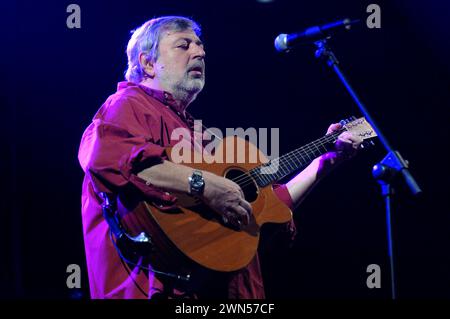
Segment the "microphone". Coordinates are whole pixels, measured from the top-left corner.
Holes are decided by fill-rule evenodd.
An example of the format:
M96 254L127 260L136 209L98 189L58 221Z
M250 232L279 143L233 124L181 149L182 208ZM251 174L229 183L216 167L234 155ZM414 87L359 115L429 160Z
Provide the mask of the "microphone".
M350 26L357 23L361 20L352 20L348 19L341 20L331 23L326 24L321 26L314 26L300 32L289 34L281 34L276 37L275 42L275 47L277 51L281 52L286 51L290 49L296 45L303 43L311 42L326 38L330 36L333 33L340 30L348 30L352 27Z

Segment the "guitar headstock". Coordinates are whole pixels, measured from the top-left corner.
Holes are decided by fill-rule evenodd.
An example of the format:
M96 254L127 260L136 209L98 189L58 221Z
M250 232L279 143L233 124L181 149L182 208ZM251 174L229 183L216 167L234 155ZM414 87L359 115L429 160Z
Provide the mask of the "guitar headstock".
M341 121L340 122L344 129L362 138L363 142L361 146L374 145L374 140L370 140L378 135L376 133L370 124L364 117L358 118L353 116L348 119Z

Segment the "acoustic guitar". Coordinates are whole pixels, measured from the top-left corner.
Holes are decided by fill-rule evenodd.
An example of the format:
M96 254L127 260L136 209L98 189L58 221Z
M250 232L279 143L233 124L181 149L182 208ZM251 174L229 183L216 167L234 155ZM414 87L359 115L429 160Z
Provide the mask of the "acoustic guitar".
M151 236L155 247L154 252L150 257L150 263L156 268L170 271L178 269L178 261L180 256L211 270L229 272L243 268L253 259L258 247L261 226L266 223L284 223L291 220L292 212L274 193L272 185L288 175L305 167L315 158L329 151L340 134L344 131L349 131L363 139L363 146L374 142L369 140L377 135L365 118L353 119L345 122L341 130L322 137L275 159L269 160L256 146L241 138L234 136L224 138L216 149L223 153L219 154L224 160L220 163L182 163L184 165L211 172L234 181L242 188L246 200L252 204L253 214L250 223L241 229L235 229L223 223L220 216L194 197L178 194L177 207L165 208L154 203L144 202L137 207L140 214L123 219L125 227L132 233L137 234L144 231ZM258 154L257 160L250 161L249 159L254 153ZM242 161L242 149L244 153L246 161ZM171 148L166 152L171 155Z

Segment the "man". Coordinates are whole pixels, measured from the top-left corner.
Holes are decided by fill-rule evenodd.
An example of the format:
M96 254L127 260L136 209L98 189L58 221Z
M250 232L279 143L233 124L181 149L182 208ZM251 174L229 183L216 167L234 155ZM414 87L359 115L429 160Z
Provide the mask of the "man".
M142 267L128 265L121 260L110 238L108 225L102 216L102 193L117 194L128 194L139 193L146 201L172 205L176 203L175 193L194 194L227 222L239 227L248 224L253 208L245 199L239 186L232 181L205 171L200 172L189 167L167 161L166 147L174 144L170 138L172 131L177 128L193 129L192 125L193 119L186 110L203 88L205 81L205 50L200 39L200 28L195 22L183 17L162 17L145 23L133 33L127 48L128 61L127 82L120 83L118 91L109 98L95 116L93 122L84 133L79 152L79 160L86 174L83 185L82 206L83 227L90 288L92 298L149 298L158 296L168 298L184 296L197 297L264 298L264 291L257 253L248 266L228 274L219 274L198 290L181 289L151 272L142 271ZM348 133L342 133L336 145L336 150L314 159L310 165L285 185L276 188L277 196L292 208L298 205L319 179L359 147L362 140ZM328 133L340 129L339 123L330 126ZM292 233L294 224L290 222L287 228ZM193 180L201 181L200 186L193 184Z

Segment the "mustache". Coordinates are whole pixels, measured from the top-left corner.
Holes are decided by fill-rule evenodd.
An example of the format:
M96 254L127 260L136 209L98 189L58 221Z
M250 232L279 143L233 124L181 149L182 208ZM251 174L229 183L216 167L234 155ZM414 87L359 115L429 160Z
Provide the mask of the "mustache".
M194 62L189 66L187 70L188 70L188 72L192 70L197 69L197 70L200 69L203 73L205 68L205 63L202 61L197 61L195 62Z

